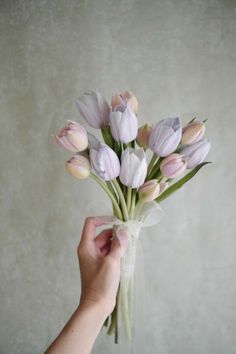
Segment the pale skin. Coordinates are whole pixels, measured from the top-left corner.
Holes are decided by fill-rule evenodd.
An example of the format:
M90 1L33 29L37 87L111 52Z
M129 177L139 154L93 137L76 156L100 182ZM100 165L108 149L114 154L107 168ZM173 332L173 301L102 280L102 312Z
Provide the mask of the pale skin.
M95 340L101 329L104 322L115 306L116 298L120 277L120 267L121 259L127 247L128 241L128 234L126 229L122 229L116 236L112 238L112 229L103 230L97 237L95 228L105 225L112 220L108 217L88 217L85 221L80 242L77 249L79 261L81 278L81 296L79 304L76 310L61 332L45 352L45 354L87 354L91 353Z

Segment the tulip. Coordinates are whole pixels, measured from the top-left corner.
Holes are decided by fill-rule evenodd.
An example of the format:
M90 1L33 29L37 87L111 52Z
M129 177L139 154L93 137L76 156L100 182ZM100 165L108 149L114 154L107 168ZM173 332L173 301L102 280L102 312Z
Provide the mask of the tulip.
M112 180L119 176L120 170L120 164L119 159L115 152L107 145L103 143L100 142L98 146L94 145L90 150L90 157L92 165L93 168L97 175L106 181Z
M120 141L127 144L136 138L138 130L138 121L136 115L130 110L129 106L121 105L115 107L115 110L110 113L110 123L111 133L113 137L116 141Z
M149 138L152 128L152 127L147 124L144 125L138 129L138 134L136 140L139 146L144 147L142 148L146 149L148 148L148 144Z
M153 200L157 198L160 192L160 186L156 179L153 179L146 182L140 187L138 191L140 199L144 202L148 202Z
M110 108L107 102L100 93L91 91L93 92L83 94L83 96L82 97L77 99L76 101L76 105L79 111L83 117L88 123L91 127L99 129L109 125L109 120Z
M138 103L137 99L134 94L130 91L126 91L124 92L119 94L115 94L112 96L111 107L112 105L112 110L115 110L115 107L121 105L128 105L134 114L137 114L138 110Z
M88 132L88 137L89 147L91 151L91 148L97 149L98 150L100 146L100 141L92 134Z
M168 182L163 182L161 183L160 184L160 193L159 194L163 193L167 188L168 188L169 184Z
M190 169L194 168L195 167L201 163L205 158L209 151L211 146L210 142L206 139L203 139L189 146L184 147L181 151L181 155L182 153L187 159L187 168Z
M79 152L85 150L88 146L88 138L86 130L79 124L77 122L73 121L68 121L68 122L67 126L60 130L58 134L54 136L56 142L59 146L63 147L68 150L74 152Z
M121 162L120 181L125 185L134 188L138 188L144 183L147 173L147 165L146 156L144 151L143 148L139 148L134 150L133 148L126 148L123 152L121 158Z
M186 158L182 155L175 153L174 153L163 159L160 165L160 168L162 175L168 178L175 178L180 175L180 174L186 170L187 164Z
M175 151L181 139L182 130L181 123L179 118L167 118L162 120L158 123L156 125L153 129L150 134L149 141L149 146L151 150L159 156L164 157L170 154Z
M205 124L201 122L197 121L193 121L193 122L185 126L182 131L182 136L181 143L184 144L192 144L197 142L202 139L203 136L205 132Z
M74 155L68 162L67 160L66 167L68 172L73 176L78 179L86 179L88 176L89 178L91 168L89 160L85 156L79 155Z

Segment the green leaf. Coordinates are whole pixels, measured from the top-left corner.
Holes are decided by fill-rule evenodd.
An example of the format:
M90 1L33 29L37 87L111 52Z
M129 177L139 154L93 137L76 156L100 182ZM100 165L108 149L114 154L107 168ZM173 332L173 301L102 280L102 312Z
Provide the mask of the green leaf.
M159 203L168 197L173 193L179 189L197 173L201 168L207 164L212 163L210 162L203 162L197 166L191 171L178 181L164 191L160 196L155 199L155 201Z
M112 148L113 148L114 142L113 138L111 134L110 127L106 126L106 127L101 128L102 135L105 143Z

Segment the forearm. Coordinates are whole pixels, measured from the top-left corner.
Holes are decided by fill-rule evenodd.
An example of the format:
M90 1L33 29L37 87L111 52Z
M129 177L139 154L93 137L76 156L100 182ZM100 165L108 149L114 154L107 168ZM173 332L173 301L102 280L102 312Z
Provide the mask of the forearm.
M44 354L87 354L91 353L92 348L98 334L107 316L107 313L102 304L98 303L86 303L79 306L59 335L47 350Z

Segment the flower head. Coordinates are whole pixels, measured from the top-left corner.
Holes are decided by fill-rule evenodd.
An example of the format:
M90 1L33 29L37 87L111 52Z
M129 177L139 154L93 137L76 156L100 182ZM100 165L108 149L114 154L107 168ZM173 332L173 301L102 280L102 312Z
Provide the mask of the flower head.
M57 144L62 147L70 151L74 152L78 152L82 151L86 149L88 145L88 138L87 133L84 127L83 127L78 123L77 122L68 120L68 124L62 129L60 130L58 134L54 136L54 138Z
M125 185L134 188L138 188L144 183L147 173L147 165L146 156L144 151L143 148L134 149L132 148L126 148L122 154L121 161L120 181Z
M175 151L181 139L182 132L181 123L179 118L167 118L162 120L158 123L156 125L153 129L150 134L149 141L149 146L151 150L159 156L163 157L167 156Z
M95 92L91 91L93 92L83 94L82 97L78 98L76 101L76 105L79 111L83 117L88 123L91 126L98 129L109 125L109 120L110 108L107 102L103 96L98 92Z

